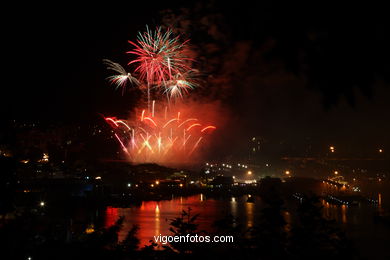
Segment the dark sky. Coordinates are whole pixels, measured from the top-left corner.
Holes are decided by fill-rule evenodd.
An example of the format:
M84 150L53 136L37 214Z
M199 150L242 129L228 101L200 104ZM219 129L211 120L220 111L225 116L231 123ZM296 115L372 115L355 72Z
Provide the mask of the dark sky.
M135 3L130 1L126 4L114 4L81 6L77 5L15 5L6 10L12 15L2 24L6 26L3 39L7 70L2 79L2 105L3 119L38 119L42 121L89 121L100 113L126 115L136 97L130 94L122 95L107 84L104 78L108 75L101 61L106 57L125 65L129 59L126 53L130 47L126 40L134 40L138 31L144 29L145 23L152 26L161 24L160 10L171 9L177 14L182 13L181 7L190 7L189 19L195 24L205 17L214 17L208 21L207 28L213 28L213 21L223 37L210 30L206 36L199 29L188 32L195 46L206 42L215 44L220 49L216 57L205 53L198 53L208 62L215 61L214 77L225 77L232 83L221 98L223 105L230 109L231 124L228 128L232 130L221 136L222 141L230 135L238 136L236 145L242 145L248 136L257 135L276 140L286 140L297 144L308 137L321 144L330 143L343 143L354 148L388 145L390 128L389 81L389 28L383 6L298 5L291 3L287 6L262 1L233 3L225 1L216 1L212 4L202 4L159 1L155 4L139 1ZM227 56L234 62L229 63Z

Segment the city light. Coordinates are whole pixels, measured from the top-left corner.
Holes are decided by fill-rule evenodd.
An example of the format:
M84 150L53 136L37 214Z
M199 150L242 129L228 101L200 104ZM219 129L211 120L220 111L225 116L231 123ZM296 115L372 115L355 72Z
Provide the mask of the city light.
M154 182L156 183L154 184L159 185L160 182L158 180Z
M90 234L95 232L94 225L92 225L94 224L90 225L86 228L85 232L86 234Z
M45 206L45 202L43 201L41 201L39 205L42 207L44 207Z
M247 173L248 175L252 175L252 171L248 171Z
M47 153L43 153L43 155L41 159L39 160L37 161L41 163L45 163L49 162L49 155Z
M334 174L337 175L338 175L338 171L334 171Z
M290 175L290 171L288 170L286 170L285 173L286 175Z
M334 146L330 146L329 148L332 153L336 152L335 151L335 147Z

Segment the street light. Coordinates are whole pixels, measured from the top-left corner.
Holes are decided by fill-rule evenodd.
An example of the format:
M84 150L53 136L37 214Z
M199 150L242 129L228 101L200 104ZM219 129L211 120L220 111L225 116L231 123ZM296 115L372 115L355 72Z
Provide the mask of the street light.
M285 173L286 175L290 175L290 171L286 170Z
M247 173L248 175L252 175L252 171L248 171Z
M334 174L337 175L338 175L338 171L334 171Z

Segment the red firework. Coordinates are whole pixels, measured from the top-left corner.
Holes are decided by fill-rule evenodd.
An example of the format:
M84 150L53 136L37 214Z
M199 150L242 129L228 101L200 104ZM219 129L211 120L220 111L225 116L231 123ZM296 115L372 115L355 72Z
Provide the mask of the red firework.
M191 70L190 64L193 59L186 57L186 47L188 40L181 43L178 36L174 37L171 28L164 32L159 26L155 31L151 31L148 27L145 33L139 33L137 39L137 43L130 41L128 42L136 48L134 50L126 52L128 53L136 55L136 59L132 60L127 64L137 64L135 71L139 73L139 79L147 82L148 85L160 87L162 86L166 87L167 82L173 79L175 75L184 73Z

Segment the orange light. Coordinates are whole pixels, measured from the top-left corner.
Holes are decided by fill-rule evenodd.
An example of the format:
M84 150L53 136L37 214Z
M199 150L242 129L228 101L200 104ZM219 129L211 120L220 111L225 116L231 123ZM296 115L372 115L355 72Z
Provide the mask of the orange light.
M85 231L86 234L90 234L94 232L95 232L94 227L92 224L91 226L87 227Z
M183 187L183 184L181 183L178 185L181 187Z

